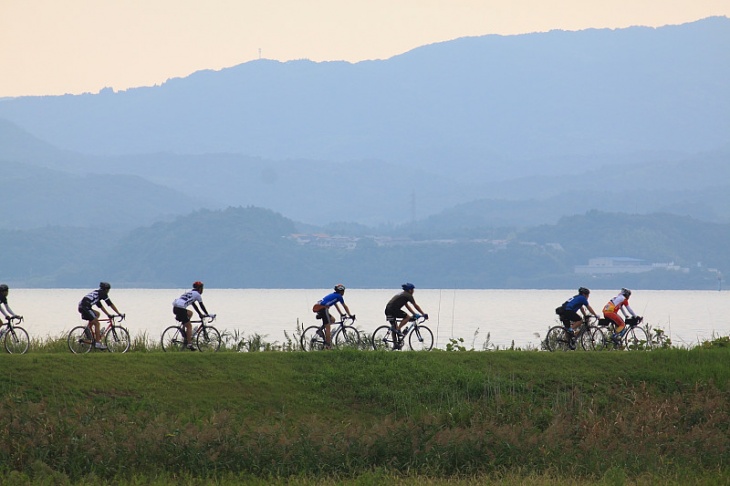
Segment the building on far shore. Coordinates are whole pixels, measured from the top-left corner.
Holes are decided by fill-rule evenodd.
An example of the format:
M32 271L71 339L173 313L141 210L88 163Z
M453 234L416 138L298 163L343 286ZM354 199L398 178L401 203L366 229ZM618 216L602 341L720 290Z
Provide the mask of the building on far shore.
M599 257L590 259L587 265L576 265L574 268L575 273L579 274L600 275L606 275L624 273L642 273L651 271L657 269L662 269L670 271L678 271L684 273L688 273L690 269L673 264L675 262L663 263L648 263L644 260L640 259L625 257Z

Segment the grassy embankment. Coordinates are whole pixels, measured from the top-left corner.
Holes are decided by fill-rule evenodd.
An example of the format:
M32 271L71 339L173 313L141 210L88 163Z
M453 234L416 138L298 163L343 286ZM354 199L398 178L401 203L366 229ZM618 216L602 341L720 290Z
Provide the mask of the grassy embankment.
M12 356L0 353L0 475L5 483L22 484L29 481L98 483L111 480L124 484L193 482L292 481L302 484L346 481L364 485L399 481L405 483L466 483L497 479L513 484L590 484L724 482L730 474L730 349L664 349L651 352L557 353L515 351L402 353L361 351L186 354L145 353L72 355L66 351Z

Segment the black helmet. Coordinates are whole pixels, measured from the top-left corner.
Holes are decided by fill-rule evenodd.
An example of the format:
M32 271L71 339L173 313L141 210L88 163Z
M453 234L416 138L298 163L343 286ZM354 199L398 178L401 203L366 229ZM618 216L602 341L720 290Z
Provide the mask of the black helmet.
M106 291L110 290L111 286L108 282L102 282L104 281L100 282L99 287L101 290L105 290Z
M199 281L197 281L192 284L193 289L198 290L199 290L203 289L204 285L203 282Z
M4 284L0 284L0 292L8 291L9 289L8 285Z
M626 288L622 288L621 290L621 294L627 298L630 297L632 291Z
M589 289L584 287L580 287L578 290L578 293L582 295L588 295L590 294L590 290Z
M342 284L338 284L334 286L334 290L337 292L344 292L345 290L345 286Z
M405 283L401 286L404 291L410 291L415 289L415 286L411 283Z

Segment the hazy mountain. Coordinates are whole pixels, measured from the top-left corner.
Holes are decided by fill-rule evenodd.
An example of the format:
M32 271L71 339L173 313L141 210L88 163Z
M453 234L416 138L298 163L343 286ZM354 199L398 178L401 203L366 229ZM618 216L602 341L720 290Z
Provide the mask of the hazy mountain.
M659 28L640 27L466 38L425 46L387 60L356 63L258 60L218 71L203 71L153 87L75 96L29 97L0 100L0 115L61 149L104 155L165 152L182 154L233 153L265 158L342 161L379 159L449 176L462 182L501 180L534 173L547 174L580 168L596 168L597 155L665 152L693 153L728 144L730 131L730 20L724 17Z
M213 211L203 210L121 234L108 231L96 235L93 230L73 228L47 228L24 231L0 231L5 244L3 267L3 280L14 287L81 287L103 275L117 287L168 287L203 276L210 287L253 288L324 288L339 280L354 288L383 288L407 278L426 288L563 288L584 284L587 276L575 274L574 267L596 257L613 256L643 259L648 263L674 263L687 271L660 269L640 274L625 274L591 277L591 287L619 287L673 289L717 289L718 272L730 267L730 258L726 250L730 226L700 222L688 217L593 212L564 218L557 223L516 231L493 232L489 237L440 239L412 237L389 238L385 235L372 235L346 240L347 245L337 245L334 240L320 240L321 245L287 237L298 230L295 222L269 210L250 207Z

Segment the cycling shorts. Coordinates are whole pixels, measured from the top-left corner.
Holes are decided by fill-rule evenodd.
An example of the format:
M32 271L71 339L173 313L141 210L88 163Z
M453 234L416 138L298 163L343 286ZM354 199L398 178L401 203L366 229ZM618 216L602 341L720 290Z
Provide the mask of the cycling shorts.
M174 307L173 308L173 312L177 321L182 323L186 323L190 321L190 317L186 308Z
M408 315L406 312L401 309L387 309L386 307L385 312L386 318L394 318L401 319L407 317Z
M325 307L325 308L318 311L317 314L317 319L321 319L323 323L327 324L328 323L330 324L335 321L329 312L329 308Z
M96 312L90 307L83 307L79 306L78 310L81 315L82 319L90 322L98 318L98 316Z

